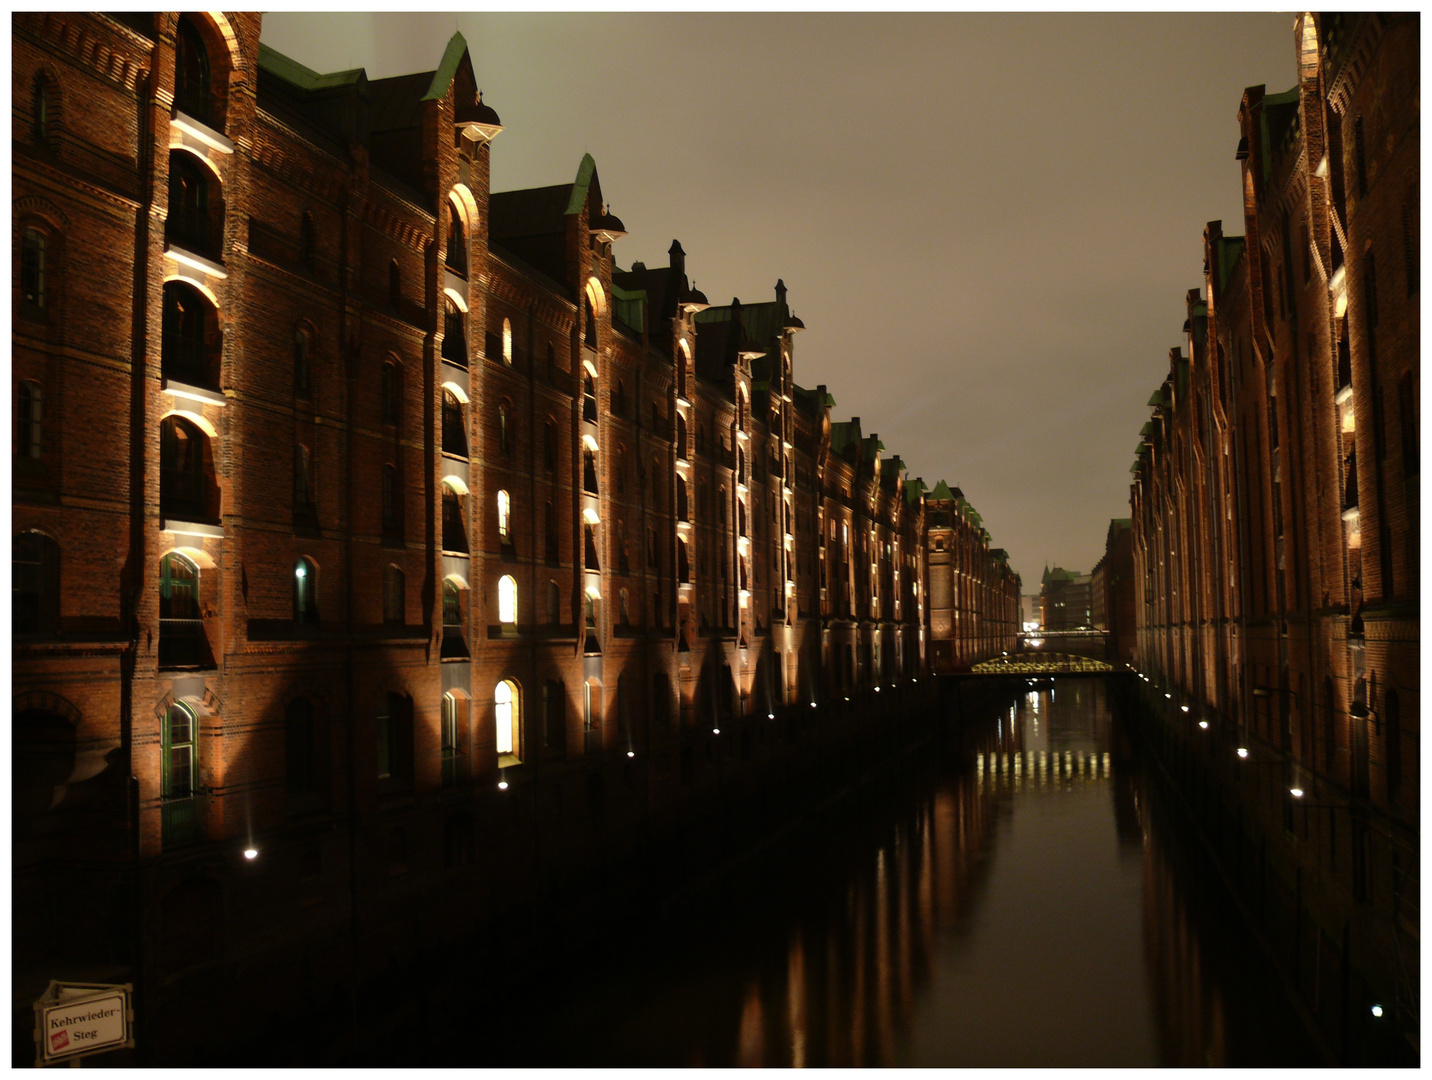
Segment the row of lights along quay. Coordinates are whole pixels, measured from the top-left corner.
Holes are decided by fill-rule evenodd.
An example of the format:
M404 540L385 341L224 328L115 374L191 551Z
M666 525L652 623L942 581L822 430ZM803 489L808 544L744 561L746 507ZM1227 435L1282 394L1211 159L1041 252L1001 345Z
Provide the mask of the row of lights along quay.
M1420 1013L1420 328L1418 16L1304 13L1295 20L1297 80L1284 94L1248 89L1238 111L1244 236L1210 221L1203 236L1201 287L1188 293L1183 345L1173 350L1136 448L1131 490L1138 684L1159 754L1266 937L1267 947L1332 1060L1342 1064L1416 1062Z

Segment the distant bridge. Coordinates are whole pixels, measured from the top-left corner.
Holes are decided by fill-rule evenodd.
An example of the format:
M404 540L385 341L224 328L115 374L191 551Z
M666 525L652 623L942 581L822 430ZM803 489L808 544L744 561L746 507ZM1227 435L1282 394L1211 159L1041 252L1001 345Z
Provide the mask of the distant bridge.
M997 675L1023 675L1094 674L1110 673L1116 670L1112 665L1092 657L1039 651L1017 653L994 658L975 665L970 669L972 674Z
M1108 655L1108 634L1106 630L1094 628L1081 628L1064 630L1038 630L1021 632L1017 636L1017 649L1024 653L1036 652L1075 655L1102 660Z

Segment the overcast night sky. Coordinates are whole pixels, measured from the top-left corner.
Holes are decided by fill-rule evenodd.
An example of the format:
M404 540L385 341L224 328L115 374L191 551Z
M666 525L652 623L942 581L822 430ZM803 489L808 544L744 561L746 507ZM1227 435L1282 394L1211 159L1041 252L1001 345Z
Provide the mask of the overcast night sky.
M855 415L919 476L961 486L1032 592L1046 562L1087 572L1101 555L1109 518L1128 516L1129 469L1149 396L1167 372L1168 349L1181 344L1185 291L1201 284L1201 230L1221 218L1229 235L1241 234L1236 112L1245 86L1284 91L1295 81L1291 14L1112 15L862 14L311 14L265 13L263 41L320 73L362 66L373 79L435 68L455 28L468 40L479 85L506 127L492 148L493 191L570 183L585 151L595 156L604 196L630 233L614 247L618 264L665 265L672 238L683 242L688 272L713 303L770 300L778 276L808 330L796 338L795 379L804 386L826 383L837 402L833 420Z

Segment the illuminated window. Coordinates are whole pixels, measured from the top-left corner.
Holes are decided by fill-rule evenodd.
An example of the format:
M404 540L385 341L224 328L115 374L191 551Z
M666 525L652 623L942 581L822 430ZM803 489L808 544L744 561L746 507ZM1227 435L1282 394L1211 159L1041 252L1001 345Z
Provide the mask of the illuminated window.
M192 804L197 776L197 717L183 704L175 703L166 710L161 732L161 796L164 801L162 820L163 840L169 844L198 839L198 818Z
M497 494L497 522L499 537L503 543L507 543L510 538L509 530L510 520L510 496L505 490L499 490Z
M293 596L294 622L300 624L317 624L319 617L316 601L316 567L308 557L300 557L294 565Z
M508 625L516 624L517 616L517 585L515 579L509 575L505 575L498 581L498 602L499 622Z
M513 343L511 323L509 319L504 318L502 326L502 356L505 363L511 365L513 361Z
M519 754L520 735L518 694L514 683L510 680L505 680L497 684L494 695L494 704L496 735L496 750L500 758L505 757L515 758ZM511 763L499 761L501 765Z

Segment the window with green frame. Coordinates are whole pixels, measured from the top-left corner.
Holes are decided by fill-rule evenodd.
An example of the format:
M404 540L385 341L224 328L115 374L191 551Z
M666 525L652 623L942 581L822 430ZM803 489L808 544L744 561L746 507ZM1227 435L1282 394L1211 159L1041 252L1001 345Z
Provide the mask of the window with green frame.
M199 824L195 797L197 783L198 719L193 710L181 703L174 703L165 711L161 734L162 770L161 784L162 808L162 838L165 843L183 843L199 839Z

